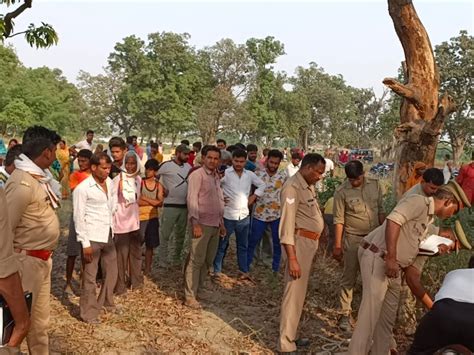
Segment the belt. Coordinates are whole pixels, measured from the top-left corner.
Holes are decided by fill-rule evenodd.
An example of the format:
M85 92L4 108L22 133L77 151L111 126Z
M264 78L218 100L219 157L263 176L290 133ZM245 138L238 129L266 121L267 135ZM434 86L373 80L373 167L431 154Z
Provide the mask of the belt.
M13 250L17 253L18 253L38 258L44 261L48 261L52 255L54 251L44 250L27 250L16 248Z
M307 238L313 240L318 240L320 237L320 233L318 233L310 231L303 229L296 229L296 235L299 236Z
M382 250L381 250L375 245L364 240L362 240L360 244L360 246L364 249L370 250L372 252L379 256L383 259L385 259L386 252Z
M182 208L187 208L187 204L178 204L168 203L164 203L163 206L164 207Z

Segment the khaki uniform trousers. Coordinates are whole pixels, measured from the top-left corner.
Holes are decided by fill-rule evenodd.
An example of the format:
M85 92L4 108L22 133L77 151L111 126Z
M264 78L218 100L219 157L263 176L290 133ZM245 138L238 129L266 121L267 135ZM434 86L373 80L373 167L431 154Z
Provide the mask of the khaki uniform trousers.
M50 303L51 279L52 259L45 261L35 257L18 254L20 270L19 270L22 281L23 290L32 292L31 325L27 337L27 341L29 352L36 355L45 355L49 354L49 346L48 327L50 316Z
M113 293L117 280L117 259L115 245L110 235L107 243L101 243L92 241L90 242L93 252L93 259L91 263L84 263L83 286L80 299L80 315L82 320L87 321L91 321L97 318L102 308L114 309ZM99 262L100 260L103 279L103 284L100 291L99 297L96 296L96 279Z
M361 305L359 309L357 322L350 343L349 350L349 354L354 355L359 355L368 354L370 350L372 354L387 354L389 353L393 327L395 320L398 307L401 278L392 279L385 276L385 262L380 256L370 251L360 247L358 252L362 279L363 292Z
M312 267L314 257L317 251L319 243L318 240L313 240L299 236L295 236L295 242L296 256L301 269L301 277L298 279L293 279L289 274L288 262L286 262L284 280L285 284L281 308L280 321L280 332L278 344L278 351L283 352L287 352L296 351L297 348L295 342L297 338L297 330L301 316L306 295L308 283Z
M341 291L339 299L340 301L341 309L346 315L350 315L352 308L353 290L356 284L357 278L360 269L359 265L358 254L359 245L364 236L361 236L345 233L344 240L343 269L343 273L341 283Z
M121 234L115 234L114 240L117 257L117 266L118 274L117 283L115 287L115 292L118 294L124 294L127 290L127 285L126 276L129 264L130 266L130 284L133 289L143 284L142 265L142 238L139 230Z
M202 229L202 236L199 238L192 238L190 252L185 268L185 298L195 298L197 295L198 288L203 286L209 271L213 264L216 254L219 242L219 227L205 226L201 225Z

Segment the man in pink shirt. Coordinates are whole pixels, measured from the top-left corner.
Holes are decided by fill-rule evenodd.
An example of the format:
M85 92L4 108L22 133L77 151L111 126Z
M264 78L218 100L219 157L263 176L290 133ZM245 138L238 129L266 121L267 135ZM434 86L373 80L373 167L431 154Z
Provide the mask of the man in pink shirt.
M472 153L471 162L468 164L466 164L461 167L459 174L456 180L463 189L471 204L474 202L474 152Z
M188 191L187 200L189 225L191 226L192 234L193 238L189 256L185 266L185 305L195 309L200 309L201 305L196 299L198 288L202 287L216 254L219 241L219 237L226 234L223 224L224 202L223 193L220 186L220 179L216 169L217 169L220 159L220 150L214 146L208 146L203 149L203 167L195 171L188 177Z

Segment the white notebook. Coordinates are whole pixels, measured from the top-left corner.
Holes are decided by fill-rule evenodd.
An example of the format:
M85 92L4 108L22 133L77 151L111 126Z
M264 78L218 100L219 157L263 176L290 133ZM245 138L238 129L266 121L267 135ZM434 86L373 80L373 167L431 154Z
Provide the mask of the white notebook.
M429 235L425 240L420 243L419 248L419 250L418 255L432 256L437 254L439 250L438 247L440 244L444 244L448 246L452 246L454 243L452 240L441 236L435 235Z

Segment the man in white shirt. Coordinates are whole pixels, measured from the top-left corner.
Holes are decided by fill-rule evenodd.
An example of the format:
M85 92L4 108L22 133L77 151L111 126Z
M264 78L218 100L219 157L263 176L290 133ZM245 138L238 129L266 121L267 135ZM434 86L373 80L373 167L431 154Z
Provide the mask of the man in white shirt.
M238 266L243 278L248 278L249 267L247 260L248 238L250 221L249 214L249 206L253 205L258 197L263 195L266 187L265 183L252 172L244 169L246 163L247 155L246 151L237 148L232 155L232 167L225 170L225 175L221 180L221 184L223 191L225 204L224 211L224 225L227 233L225 237L220 240L216 256L214 262L214 273L218 275L221 273L223 261L229 244L229 238L235 232L236 238ZM250 196L252 185L256 187L255 192Z
M92 175L79 184L73 192L74 220L78 241L82 244L84 261L83 287L80 299L80 316L86 323L95 324L100 323L99 314L103 307L111 311L115 310L113 295L114 288L117 281L117 259L115 246L112 237L112 218L114 210L114 205L112 193L112 181L109 177L112 162L110 157L105 152L92 156L90 162ZM96 295L96 279L99 260L101 260L102 271L104 280L98 299Z
M90 130L88 130L86 134L86 139L77 143L71 147L77 151L79 151L83 149L87 149L91 151L93 151L93 143L92 143L94 136L94 131Z
M301 154L298 152L292 152L291 155L291 160L289 164L287 166L285 170L288 178L292 177L299 169L301 164Z
M434 304L430 311L422 318L415 334L414 342L407 354L432 354L444 347L455 344L468 348L470 352L466 351L462 353L474 353L474 260L474 256L472 256L469 262L469 269L460 269L449 272L446 276L440 289L436 295Z

